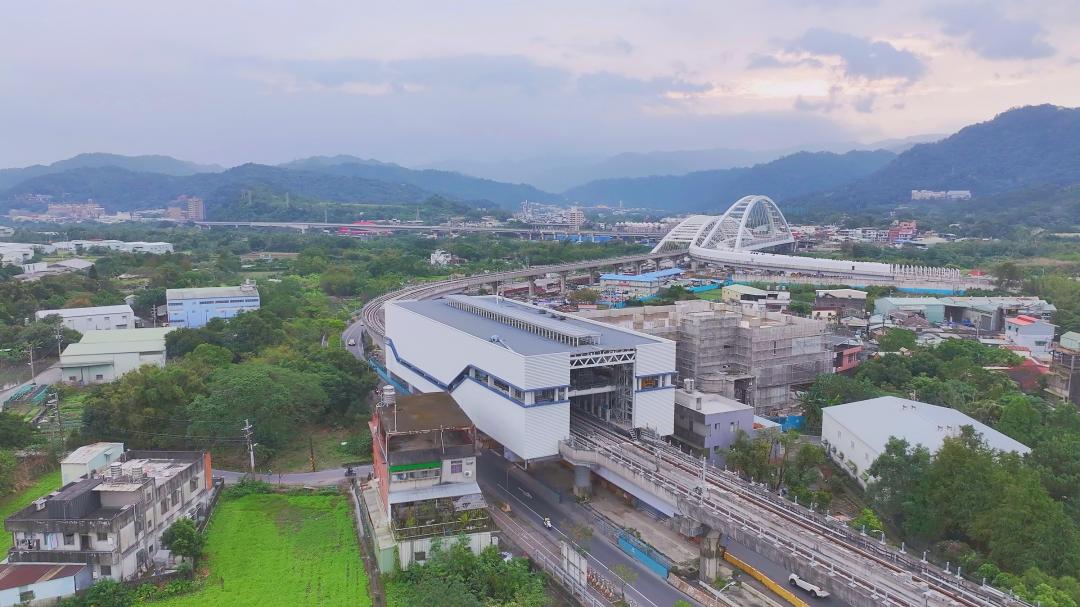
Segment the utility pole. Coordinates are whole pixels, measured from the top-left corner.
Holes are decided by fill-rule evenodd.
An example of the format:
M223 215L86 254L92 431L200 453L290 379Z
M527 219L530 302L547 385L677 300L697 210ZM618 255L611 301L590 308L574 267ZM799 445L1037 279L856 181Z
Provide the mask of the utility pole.
M253 428L248 419L245 419L245 424L242 429L249 453L250 469L253 476L255 472L255 463L254 448L257 444L252 441L253 437Z
M55 335L57 342L58 360L61 355L61 344L63 336L62 333L62 325L58 324L55 329Z
M29 357L30 361L29 364L31 368L31 381L34 381L36 375L34 363L33 352L33 342L27 342L29 353Z
M313 445L313 439L311 435L309 435L309 452L311 471L316 473L316 463Z

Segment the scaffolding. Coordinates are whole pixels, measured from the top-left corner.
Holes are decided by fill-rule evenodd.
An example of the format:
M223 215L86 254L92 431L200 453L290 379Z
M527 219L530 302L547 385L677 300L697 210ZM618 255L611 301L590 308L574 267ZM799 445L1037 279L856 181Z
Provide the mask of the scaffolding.
M667 306L648 306L615 310L583 311L582 315L603 322L674 340L677 344L676 365L679 380L693 378L699 390L721 394L752 406L758 414L774 413L793 405L793 390L812 383L819 374L832 372L832 353L826 342L827 322L771 312L752 313L723 303L694 300Z

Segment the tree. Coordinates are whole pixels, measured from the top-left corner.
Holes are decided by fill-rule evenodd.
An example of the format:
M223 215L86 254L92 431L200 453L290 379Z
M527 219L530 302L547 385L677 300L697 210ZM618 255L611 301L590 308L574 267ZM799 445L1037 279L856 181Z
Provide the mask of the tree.
M19 449L27 447L35 441L35 432L34 427L21 416L6 412L0 412L0 449Z
M763 432L752 438L744 430L739 429L729 451L726 462L739 471L746 477L754 479L759 482L767 482L771 479L773 472L770 460L775 432Z
M82 604L86 607L132 607L135 603L135 596L133 591L115 580L109 579L101 579L93 584L82 599Z
M898 352L902 349L911 350L915 348L916 344L916 336L914 332L906 329L894 328L887 329L885 333L877 338L881 352Z
M174 522L165 532L162 536L163 543L171 552L182 557L195 560L203 553L204 537L196 528L195 524L190 518L184 517Z
M569 294L568 298L572 303L579 304L595 304L599 298L599 292L594 289L576 289Z
M927 489L925 484L931 464L930 452L920 445L911 447L906 440L890 437L882 454L872 463L867 472L873 479L867 487L867 495L874 508L894 524L909 533L928 535L925 523L931 516L922 497L926 495Z
M612 573L618 578L621 584L620 588L622 599L625 600L626 588L627 585L631 585L637 581L638 577L638 572L626 565L621 563L618 563L611 568Z
M13 453L9 450L2 450L0 453L0 496L5 496L12 492L16 486L18 463Z
M866 531L867 532L881 532L883 528L882 522L872 510L868 508L863 508L858 516L852 519L849 524L852 528Z

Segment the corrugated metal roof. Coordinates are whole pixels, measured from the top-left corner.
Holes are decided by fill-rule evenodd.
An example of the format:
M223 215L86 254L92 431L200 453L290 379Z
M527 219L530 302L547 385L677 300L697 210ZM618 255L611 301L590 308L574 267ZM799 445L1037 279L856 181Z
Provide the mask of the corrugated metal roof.
M155 328L146 328L111 330L86 330L78 343L82 344L111 343L125 343L145 341L162 341L169 332L176 329L176 327L159 327Z
M389 496L389 503L394 504L442 498L481 494L481 490L475 481L461 482L437 484L432 486L401 491L390 491Z
M256 287L245 288L244 286L224 286L220 287L166 289L166 296L167 300L201 299L211 297L258 297L258 292Z
M162 352L166 349L164 339L156 340L143 340L112 342L78 343L68 345L61 354L61 365L65 364L63 358L68 356L103 355L130 353Z
M6 563L0 565L0 590L6 590L62 578L74 576L81 572L88 564L48 564L26 563Z
M1031 451L1027 446L954 409L892 396L885 396L866 400L823 408L823 416L831 419L845 428L878 452L883 452L888 439L893 436L907 440L912 445L921 444L933 453L941 447L945 438L959 435L961 426L968 425L973 427L991 448L1007 452L1013 451L1024 454ZM823 435L823 439L830 440L834 437Z
M672 268L635 275L630 275L613 273L609 274L604 274L599 277L603 280L618 280L636 282L650 282L673 276L681 275L684 270L677 268Z
M128 314L133 316L134 312L130 306L124 304L119 305L87 307L64 309L40 310L35 313L39 319L50 315L58 315L64 318L109 314Z
M63 459L61 463L74 464L83 464L88 463L93 459L103 453L112 449L117 450L122 453L124 445L123 443L107 442L98 442L83 446L75 450Z

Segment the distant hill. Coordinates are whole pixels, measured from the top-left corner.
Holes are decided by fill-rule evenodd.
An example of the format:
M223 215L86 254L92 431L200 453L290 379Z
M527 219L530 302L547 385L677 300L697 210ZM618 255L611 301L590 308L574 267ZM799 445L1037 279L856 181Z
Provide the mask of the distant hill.
M162 155L127 156L104 153L85 153L47 165L35 165L23 168L0 169L0 191L9 188L25 180L44 175L59 173L74 169L112 167L124 169L135 172L142 172L176 176L183 176L209 172L221 172L223 168L216 165L202 165Z
M989 121L969 126L938 142L916 145L874 173L837 191L820 193L793 201L791 207L808 211L846 211L871 207L885 207L909 200L912 189L949 190L971 190L976 199L1032 188L1065 186L1080 183L1080 109L1041 105L1010 110Z
M25 180L0 195L6 207L28 206L17 201L24 194L46 194L61 199L78 200L95 199L111 210L128 210L161 207L180 195L196 195L205 198L210 215L229 216L223 206L237 203L243 190L252 190L315 200L333 202L408 204L421 202L431 197L431 193L408 184L392 183L352 176L335 175L254 164L246 164L223 172L178 176L132 171L114 167L80 168Z
M871 151L854 151L843 154L801 152L751 167L695 172L679 176L655 176L638 178L599 180L568 190L565 194L568 199L610 204L622 201L627 205L660 208L676 212L722 210L741 197L750 194L765 194L781 202L791 197L832 190L873 173L895 158L895 154L885 150Z
M474 177L455 172L430 169L423 170L411 169L395 164L343 155L330 157L319 156L293 161L279 166L287 168L347 177L357 177L395 183L411 185L442 196L467 201L491 201L505 208L515 208L524 200L554 203L563 201L560 195L546 192L526 184L512 184Z

